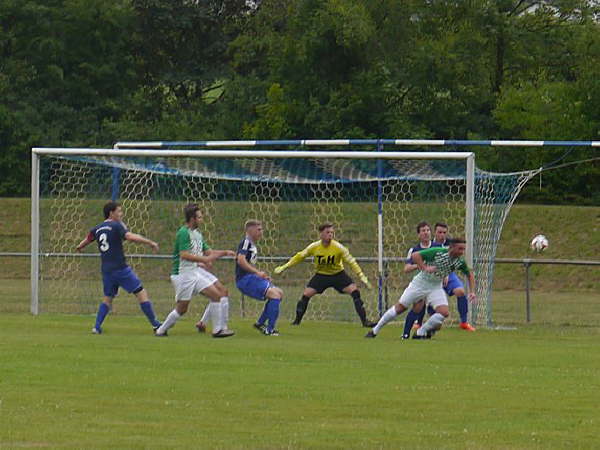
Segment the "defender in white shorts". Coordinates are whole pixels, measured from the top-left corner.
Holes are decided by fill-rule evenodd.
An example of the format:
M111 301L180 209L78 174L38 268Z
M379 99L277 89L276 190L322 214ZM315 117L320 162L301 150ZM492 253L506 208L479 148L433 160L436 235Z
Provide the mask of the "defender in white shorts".
M407 309L411 309L416 304L423 299L425 299L425 304L431 306L434 310L440 306L448 306L447 298L445 292L442 287L433 289L421 287L413 283L414 279L405 290L399 299L399 303L403 305Z
M163 323L156 331L156 336L160 337L167 336L167 330L172 327L187 312L192 296L202 294L209 298L210 302L207 309L207 316L211 318L212 324L212 336L216 338L232 337L235 333L227 328L227 322L229 305L228 292L221 282L210 272L205 268L210 268L215 260L224 256L235 256L235 252L228 250L218 250L210 249L197 229L203 217L199 207L195 204L189 204L184 209L186 224L177 231L174 248L171 280L175 290L176 307L169 314Z
M175 301L190 301L193 295L197 295L210 286L216 283L218 280L214 275L201 267L197 266L190 271L171 275L171 281L175 290Z
M470 292L468 296L469 301L474 302L476 298L475 293L475 280L472 272L467 265L463 257L466 247L465 239L453 239L448 241L450 247L434 247L412 254L412 259L421 271L413 279L403 293L398 303L386 311L377 324L365 337L374 339L382 327L397 316L411 307L417 312L425 305L419 301L425 298L427 303L436 311L417 331L412 339L426 339L431 337L434 332L441 328L443 322L449 315L447 299L442 286L443 281L451 272L460 271L468 277Z

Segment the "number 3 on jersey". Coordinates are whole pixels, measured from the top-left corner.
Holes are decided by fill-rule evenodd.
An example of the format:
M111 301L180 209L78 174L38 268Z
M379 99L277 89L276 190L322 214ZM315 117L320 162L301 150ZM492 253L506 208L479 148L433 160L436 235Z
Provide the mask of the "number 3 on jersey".
M109 248L109 244L107 240L107 235L106 233L102 233L98 238L99 243L100 241L100 245L99 247L102 252L106 252Z

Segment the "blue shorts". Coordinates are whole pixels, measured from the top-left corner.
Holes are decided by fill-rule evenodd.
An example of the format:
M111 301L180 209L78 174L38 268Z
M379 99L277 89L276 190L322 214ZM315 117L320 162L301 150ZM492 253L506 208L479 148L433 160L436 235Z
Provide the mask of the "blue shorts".
M138 292L142 287L142 283L130 266L128 266L122 269L115 270L108 272L102 272L103 284L103 289L105 297L114 297L117 295L119 287L121 287L129 293Z
M448 278L448 282L446 286L443 287L445 291L448 296L452 296L454 295L453 291L457 288L461 288L464 289L464 287L463 283L460 278L456 275L457 274L453 272L449 274Z
M265 300L266 296L267 290L272 286L270 281L266 279L262 278L255 274L247 274L241 278L236 281L236 286L243 294L258 300Z

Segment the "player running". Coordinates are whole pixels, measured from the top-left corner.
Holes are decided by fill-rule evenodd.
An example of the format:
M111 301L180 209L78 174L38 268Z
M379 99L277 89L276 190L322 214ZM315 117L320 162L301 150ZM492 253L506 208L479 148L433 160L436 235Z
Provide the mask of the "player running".
M466 296L464 286L462 281L455 272L451 272L444 281L443 287L446 293L449 297L456 296L457 302L457 308L460 318L459 328L471 332L476 330L472 325L468 323L468 300ZM420 327L423 322L426 309L430 316L435 312L430 307L420 309L420 312L408 311L403 334L403 339L407 339L410 335L410 331L415 323ZM448 247L447 241L448 225L439 221L434 227L435 240L431 243L431 247ZM411 264L412 270L416 270L416 266ZM406 270L409 264L405 268L405 273L411 271L411 269Z
M309 281L304 291L301 299L297 304L296 317L292 324L299 326L307 309L310 300L314 295L319 294L332 287L340 293L346 293L352 297L356 311L364 327L372 327L375 323L368 320L360 292L357 286L344 270L343 262L347 263L358 276L362 283L370 288L370 283L358 264L347 248L334 239L335 229L333 223L325 223L319 226L320 240L312 243L294 256L284 265L275 268L274 273L279 274L288 268L300 263L309 256L313 256L316 273Z
M174 247L171 281L175 291L176 306L168 315L163 323L156 331L156 337L167 336L167 331L187 312L192 296L200 293L209 298L209 314L212 324L212 337L217 338L232 337L235 333L227 328L228 292L221 282L211 273L199 264L211 265L215 260L224 256L234 256L235 252L228 250L214 250L208 246L198 228L203 219L202 212L197 204L189 204L184 207L184 215L186 223L177 231Z
M95 334L103 334L102 324L112 308L113 298L117 296L119 287L135 295L143 312L154 329L158 328L161 324L156 318L150 299L140 280L132 269L126 262L123 247L123 239L144 244L150 246L154 252L158 251L158 244L138 234L130 232L122 221L123 215L122 207L119 203L111 201L104 205L103 210L105 221L91 229L87 236L78 245L76 249L79 253L92 241L97 241L101 257L101 267L104 297L97 312L95 324L91 331Z
M452 272L458 270L468 276L470 292L467 297L472 302L476 301L475 290L475 278L463 258L467 242L463 239L453 239L448 241L449 248L435 247L412 254L412 258L420 271L413 279L403 293L397 304L386 311L377 324L365 337L370 338L375 338L383 326L424 298L428 304L436 311L417 331L412 339L428 339L440 328L449 314L447 298L442 286L443 280Z
M255 243L259 241L262 237L263 231L261 222L256 220L249 220L244 224L246 234L239 244L236 257L236 266L235 270L236 280L236 285L242 293L260 301L266 301L262 314L254 325L254 327L264 334L270 336L279 336L279 331L275 328L277 320L279 316L280 304L283 296L283 292L280 288L273 286L270 278L267 273L258 269L255 267L258 251Z

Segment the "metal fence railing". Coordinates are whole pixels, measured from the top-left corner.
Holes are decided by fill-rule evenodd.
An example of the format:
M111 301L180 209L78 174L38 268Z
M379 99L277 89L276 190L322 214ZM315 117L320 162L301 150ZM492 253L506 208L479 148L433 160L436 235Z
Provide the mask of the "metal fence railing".
M527 323L531 322L531 301L532 279L530 270L533 265L565 265L596 266L600 267L600 261L582 260L549 259L511 258L495 258L495 264L509 264L520 265L524 267L525 304L526 318ZM69 257L96 258L100 256L98 253L45 253L40 256L49 257ZM131 254L127 256L134 258L153 259L169 259L173 256L168 254L160 255L136 254ZM30 252L0 252L0 258L14 257L21 258L30 258ZM287 261L289 257L279 256L265 256L258 258L264 261ZM376 263L378 258L366 257L356 257L358 261L364 263ZM401 261L405 258L387 258L385 262L396 262ZM242 296L242 315L244 310L244 299ZM387 291L383 294L387 305ZM223 259L232 259L230 256Z
M532 265L573 265L596 266L600 266L600 261L578 260L546 259L532 259L526 258L522 259L512 258L495 258L495 264L516 264L523 265L525 269L525 291L526 299L525 297L526 309L526 322L531 322L531 282L530 269Z

